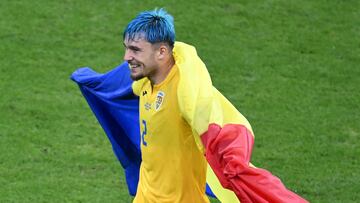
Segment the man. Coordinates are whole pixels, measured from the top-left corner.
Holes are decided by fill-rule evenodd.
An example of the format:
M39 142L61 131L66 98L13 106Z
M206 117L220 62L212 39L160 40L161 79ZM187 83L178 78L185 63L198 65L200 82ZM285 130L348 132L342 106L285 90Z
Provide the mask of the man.
M240 202L308 202L286 188L279 179L267 171L253 166L250 161L254 137L250 124L222 94L213 87L206 67L198 56L194 47L180 42L175 42L173 19L164 9L141 12L125 28L123 36L125 51L124 60L127 62L106 74L96 74L91 69L83 68L73 73L72 78L79 86L109 138L116 154L125 170L128 185L134 181L137 189L129 186L130 194L136 194L134 203L195 203L210 202L205 195L205 186L206 182L219 200L225 203ZM134 123L134 118L135 104L139 109L139 123ZM141 160L139 147L135 144L141 144ZM128 81L130 76L135 82ZM130 71L124 65L130 66ZM140 134L135 130L140 128Z
M212 87L210 78L204 65L191 46L181 43L175 43L175 35L173 19L165 10L161 9L141 13L127 25L123 35L125 51L124 60L128 62L131 70L131 78L136 81L133 85L134 93L140 96L140 121L142 161L140 169L140 178L136 196L133 202L208 202L204 189L206 180L206 161L203 155L205 151L207 160L218 177L223 186L234 191L239 199L243 202L251 201L258 202L306 202L295 194L287 190L278 179L265 170L255 168L249 164L253 141L253 134L250 126L246 120L216 89Z
M130 22L124 32L124 41L125 53L124 58L128 63L131 69L131 79L136 80L144 79L139 87L140 105L139 103L142 160L138 187L134 202L200 202L210 202L205 194L206 172L206 160L202 153L197 147L189 125L181 116L178 101L177 88L179 80L179 71L173 55L173 49L175 41L175 35L172 17L162 9L153 11L141 13L137 18Z

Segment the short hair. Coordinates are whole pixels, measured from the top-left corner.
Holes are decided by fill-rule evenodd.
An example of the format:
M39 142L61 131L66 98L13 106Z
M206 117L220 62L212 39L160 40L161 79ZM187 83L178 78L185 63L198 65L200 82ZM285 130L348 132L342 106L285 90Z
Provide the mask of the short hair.
M143 34L144 39L152 44L160 42L166 42L172 47L174 46L175 38L175 34L174 21L172 16L165 10L163 8L157 9L150 11L144 11L139 14L128 24L123 33L123 39L133 40L141 34Z

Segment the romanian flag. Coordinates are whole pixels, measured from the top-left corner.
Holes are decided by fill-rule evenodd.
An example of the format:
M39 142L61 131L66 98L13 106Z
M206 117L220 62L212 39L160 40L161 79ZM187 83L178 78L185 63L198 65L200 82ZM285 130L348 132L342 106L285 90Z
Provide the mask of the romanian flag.
M244 203L255 202L282 202L287 203L307 201L286 188L279 179L266 170L257 168L250 163L252 149L254 142L254 136L251 126L244 116L213 86L208 72L205 65L198 56L194 47L177 41L173 50L175 61L179 68L180 78L178 88L178 101L182 115L192 128L193 134L199 150L203 151L208 162L207 179L207 194L217 197L220 201L225 203L240 202ZM143 80L132 82L129 76L130 72L126 62L106 74L99 74L88 68L81 68L74 72L71 77L79 86L83 94L107 135L113 147L114 152L124 168L130 194L135 195L138 178L139 168L141 161L139 124L138 113L138 96Z

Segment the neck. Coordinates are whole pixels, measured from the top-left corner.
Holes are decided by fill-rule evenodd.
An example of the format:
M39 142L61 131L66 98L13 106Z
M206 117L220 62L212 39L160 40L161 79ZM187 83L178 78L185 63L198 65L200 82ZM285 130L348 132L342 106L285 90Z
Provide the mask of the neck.
M165 80L167 76L171 70L175 63L175 61L173 57L172 56L163 64L162 64L158 70L157 74L152 77L149 77L149 81L150 80L152 85L155 85L160 83Z

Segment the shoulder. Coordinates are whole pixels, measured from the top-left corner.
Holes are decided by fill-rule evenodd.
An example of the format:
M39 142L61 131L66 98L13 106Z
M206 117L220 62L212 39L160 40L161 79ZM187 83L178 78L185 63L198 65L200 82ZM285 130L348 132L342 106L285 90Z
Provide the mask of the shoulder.
M133 93L138 96L139 96L142 90L144 85L148 82L150 81L146 78L143 78L143 79L136 81L133 82L132 87Z

